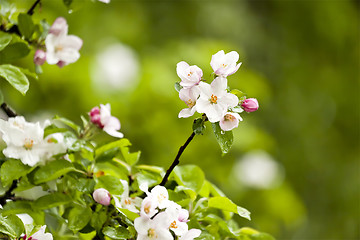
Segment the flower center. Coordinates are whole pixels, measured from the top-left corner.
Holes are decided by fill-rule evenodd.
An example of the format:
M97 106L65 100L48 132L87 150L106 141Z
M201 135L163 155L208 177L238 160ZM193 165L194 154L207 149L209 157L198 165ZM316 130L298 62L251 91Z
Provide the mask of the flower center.
M150 207L151 207L150 203L149 203L145 205L144 208L144 212L147 214L151 213L150 212Z
M61 45L59 45L55 47L55 52L62 51L63 50L63 46Z
M171 223L170 228L175 228L176 229L177 228L176 221L175 220Z
M216 96L212 94L210 100L211 103L216 104L217 102L217 98L218 100L217 96Z
M235 117L234 116L230 114L226 114L224 118L226 119L224 120L227 120L231 121L235 120Z
M155 229L151 228L148 230L148 237L153 238L157 238L156 232Z
M188 74L188 77L191 77L193 74L194 73L190 71Z
M226 68L227 66L227 64L221 64L222 69L223 68Z
M125 199L124 202L126 205L131 205L131 200L129 199Z
M194 100L193 102L192 99L188 99L186 102L187 106L190 108L194 106L195 104Z
M25 139L24 144L25 145L23 145L25 149L29 150L33 147L34 143L35 142L31 139L27 139L29 138Z
M166 197L166 196L162 194L159 194L157 198L158 198L158 202L160 203L167 198Z

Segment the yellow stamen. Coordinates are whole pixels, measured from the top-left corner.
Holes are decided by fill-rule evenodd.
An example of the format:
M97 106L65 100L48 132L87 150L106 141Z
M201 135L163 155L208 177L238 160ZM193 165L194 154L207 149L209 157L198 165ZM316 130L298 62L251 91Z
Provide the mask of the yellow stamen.
M148 237L154 238L153 237L157 238L157 236L155 230L156 229L152 229L152 228L148 230Z
M124 200L124 202L126 205L130 205L131 203L132 202L128 199Z
M194 100L193 102L192 99L188 99L186 102L187 106L190 108L194 106L195 104Z
M211 95L210 102L214 104L218 103L217 102L217 98L218 100L217 96L213 95Z
M176 229L177 228L176 221L173 221L170 226L170 228L175 228Z
M34 144L34 141L31 139L25 139L24 148L28 150L32 148Z
M224 116L225 120L230 120L231 121L235 120L235 117L233 115L229 114L227 114L226 116L225 114L225 118Z

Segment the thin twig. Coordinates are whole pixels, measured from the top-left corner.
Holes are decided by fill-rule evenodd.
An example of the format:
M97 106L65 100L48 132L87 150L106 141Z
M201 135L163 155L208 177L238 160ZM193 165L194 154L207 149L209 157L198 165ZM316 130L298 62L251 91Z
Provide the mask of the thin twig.
M16 117L17 115L5 102L1 104L1 109L6 113L8 117Z
M195 132L192 132L192 133L183 146L180 147L178 152L175 158L175 159L170 167L166 172L165 176L164 177L159 185L162 186L164 186L166 183L172 171L179 163L179 159L185 149L190 142L191 142L195 135Z
M34 14L34 10L36 7L41 1L42 0L36 0L36 1L27 12L28 16L29 14L30 16Z

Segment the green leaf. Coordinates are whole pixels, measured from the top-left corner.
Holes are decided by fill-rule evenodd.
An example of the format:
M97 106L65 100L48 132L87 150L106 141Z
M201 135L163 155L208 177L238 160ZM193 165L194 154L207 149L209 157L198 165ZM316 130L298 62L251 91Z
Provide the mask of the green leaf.
M240 239L251 240L275 240L275 238L268 234L267 233L263 233L251 228L247 227L243 227L234 233L240 237Z
M11 237L12 238L18 238L25 230L24 225L20 219L16 215L12 215L4 216L0 214L0 232L5 234Z
M246 209L238 206L229 199L226 197L211 197L213 198L209 198L208 204L208 208L209 207L220 209L226 211L232 212L237 214L249 220L251 220L250 216L250 212Z
M32 172L32 180L34 184L38 184L50 181L56 179L61 176L67 173L67 172L74 171L76 170L73 165L73 164L68 161L60 159L49 162L44 166L39 168Z
M175 167L174 172L173 171L175 180L178 184L190 189L196 192L197 193L199 193L203 185L205 180L205 176L203 172L198 166L192 165L185 165L183 166L179 166Z
M55 115L54 120L56 120L64 124L69 127L73 130L79 135L80 134L81 128L76 124L75 123L68 119L57 116L56 117Z
M72 202L72 201L71 197L65 194L58 192L57 192L47 195L41 197L34 202L33 207L34 209L39 210L47 209L55 207Z
M25 13L20 13L18 16L18 27L19 29L21 34L27 39L31 39L32 36L34 32L35 28L33 21L31 16Z
M69 229L75 232L79 231L80 230L86 226L90 221L92 214L92 212L91 208L87 207L83 207L77 206L70 210L68 217L68 225Z
M180 84L180 82L176 82L175 85L175 90L178 92L183 88Z
M19 68L9 64L4 64L6 65L0 65L0 76L4 78L6 80L16 89L21 93L22 93L24 96L29 88L29 82L27 78L24 73L23 74Z
M95 230L99 231L103 226L107 219L108 218L107 213L103 207L101 210L97 212L93 212L91 219L90 224Z
M107 227L104 228L102 232L103 232L104 235L111 238L112 239L128 239L132 237L130 233L126 228L121 226L116 228L107 226Z
M4 162L1 167L0 172L1 181L4 187L11 185L12 181L21 177L25 175L32 169L28 166L23 164L20 160L11 159Z
M204 119L203 117L199 117L194 120L192 128L193 128L194 133L198 135L202 135L206 128L206 126L204 124Z
M11 41L12 40L12 36L9 34L2 32L0 32L0 51L4 49Z
M96 179L97 183L95 187L95 189L102 188L104 188L109 191L109 193L116 195L121 195L123 192L123 186L119 179L116 177L109 175L105 175L107 176L102 176Z
M21 72L30 77L36 80L38 80L38 75L35 73L30 71L30 70L23 68L18 67L21 71Z
M16 42L11 44L10 44L3 49L0 53L0 63L8 63L24 57L28 55L30 53L30 49L28 45L26 43L22 42Z
M2 92L0 88L0 103L1 105L4 101L3 93Z
M227 153L230 149L232 145L233 141L233 136L232 131L224 131L220 129L219 123L212 123L212 127L217 141L220 147L223 154L223 155Z
M35 222L39 224L43 224L44 222L44 217L45 215L43 211L34 211L32 208L32 202L30 201L22 200L18 200L16 201L10 201L5 204L7 205L4 205L3 209L0 210L0 213L4 215L17 214L26 213L30 215L34 220Z
M229 92L237 96L239 99L247 95L241 91L237 89L234 89Z

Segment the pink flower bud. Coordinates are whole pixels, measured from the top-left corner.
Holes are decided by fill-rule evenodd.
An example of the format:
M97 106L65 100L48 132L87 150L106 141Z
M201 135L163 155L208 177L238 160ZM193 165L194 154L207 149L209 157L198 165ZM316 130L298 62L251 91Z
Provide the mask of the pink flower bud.
M46 54L43 50L40 49L36 50L36 51L34 55L34 63L37 65L43 65L45 63L46 59Z
M253 112L257 110L258 110L259 106L257 99L253 98L248 98L250 99L246 99L242 102L241 107L247 112Z
M66 64L66 62L62 61L58 61L57 64L57 66L61 68L65 66Z
M90 116L90 121L94 124L101 128L104 128L104 126L101 122L100 108L99 107L96 107L92 108L92 109L89 114Z
M102 188L98 188L100 189L96 189L93 193L93 197L96 202L101 204L107 206L109 205L111 200L111 196L109 192L106 189Z

